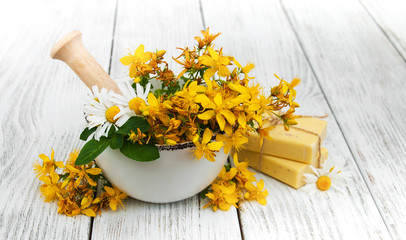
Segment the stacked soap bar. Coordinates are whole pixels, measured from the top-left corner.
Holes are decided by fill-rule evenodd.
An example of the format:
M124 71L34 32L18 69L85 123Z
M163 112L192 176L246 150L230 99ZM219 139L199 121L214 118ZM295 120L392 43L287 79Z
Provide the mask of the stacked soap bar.
M304 185L303 174L311 172L310 166L318 167L328 158L328 150L320 147L326 136L327 121L315 118L297 118L298 125L291 127L289 131L285 131L282 125L277 125L274 129L270 131L271 140L265 139L262 148L259 144L259 137L256 133L250 135L248 143L245 145L246 149L239 152L239 159L243 160L247 159L250 166L267 174L295 188L299 188Z
M248 142L245 146L248 151L260 152L261 148L264 154L266 154L284 158L313 165L319 151L319 136L322 143L326 136L327 121L315 118L299 118L297 119L298 124L291 127L289 131L285 131L283 125L277 125L274 129L270 131L271 140L265 139L262 148L260 146L259 141L259 136L255 133L251 134Z
M238 154L240 160L247 159L249 163L249 166L266 174L297 189L301 187L305 184L303 176L306 173L311 173L310 165L304 163L293 161L278 157L263 154L260 163L260 153L246 150L241 150ZM328 152L326 148L322 148L321 152L321 156L320 160L321 164L328 158Z

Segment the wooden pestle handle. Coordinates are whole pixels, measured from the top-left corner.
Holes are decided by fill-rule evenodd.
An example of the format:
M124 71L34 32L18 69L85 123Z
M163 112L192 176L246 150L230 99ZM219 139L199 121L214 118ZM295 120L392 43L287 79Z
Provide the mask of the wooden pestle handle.
M99 89L104 88L111 90L113 90L115 93L122 94L117 85L85 48L82 41L82 33L78 31L72 31L60 39L53 47L50 54L53 59L57 59L62 61L66 63L86 85L87 87L92 88L92 86L97 85Z

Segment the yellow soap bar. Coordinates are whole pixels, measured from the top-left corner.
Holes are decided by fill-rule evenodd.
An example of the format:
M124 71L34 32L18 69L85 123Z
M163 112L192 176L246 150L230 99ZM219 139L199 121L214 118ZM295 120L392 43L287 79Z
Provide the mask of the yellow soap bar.
M310 165L273 156L262 154L261 167L259 166L261 153L243 150L238 153L238 157L240 161L247 160L250 167L260 171L272 177L297 189L303 186L305 183L303 175L306 173L311 173L312 171ZM324 163L328 156L328 150L322 147L321 152L320 164Z
M327 121L315 118L299 118L297 119L298 124L291 127L289 131L285 131L283 125L278 125L272 130L269 133L271 140L265 139L262 148L260 146L259 141L260 143L259 135L255 133L250 134L248 143L244 145L248 151L261 152L265 154L284 158L309 164L313 164L319 153L319 135L322 143L325 138L327 129Z

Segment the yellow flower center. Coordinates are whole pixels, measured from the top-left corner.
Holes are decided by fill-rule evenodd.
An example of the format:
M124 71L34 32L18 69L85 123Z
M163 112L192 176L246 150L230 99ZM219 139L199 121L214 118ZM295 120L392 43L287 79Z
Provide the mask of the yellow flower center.
M137 110L139 105L139 101L138 98L134 98L130 100L129 103L129 108L134 111L135 111Z
M134 111L137 114L141 114L141 110L139 109L143 106L146 106L144 100L138 97L131 99L128 104L130 109Z
M107 120L112 123L114 123L118 120L114 120L114 118L120 111L119 107L117 106L113 106L109 108L106 111L105 115Z
M316 183L317 188L322 191L327 191L331 186L331 179L327 176L323 176L319 177L319 178Z

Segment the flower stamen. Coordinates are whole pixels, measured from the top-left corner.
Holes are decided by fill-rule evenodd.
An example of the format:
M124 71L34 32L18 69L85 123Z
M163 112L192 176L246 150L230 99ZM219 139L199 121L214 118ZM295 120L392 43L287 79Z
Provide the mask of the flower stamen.
M113 106L109 108L106 111L105 115L107 120L111 123L114 123L118 120L113 118L120 112L120 108L117 106Z
M331 186L331 179L327 176L322 176L320 177L319 177L316 183L317 188L321 191L327 191Z

